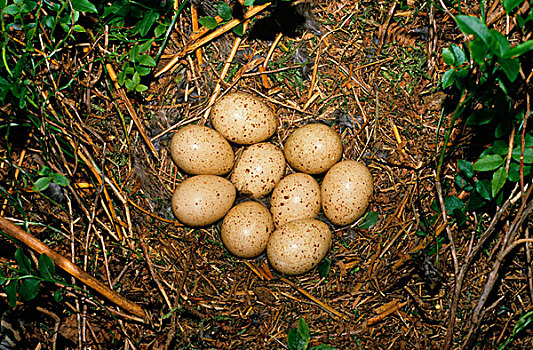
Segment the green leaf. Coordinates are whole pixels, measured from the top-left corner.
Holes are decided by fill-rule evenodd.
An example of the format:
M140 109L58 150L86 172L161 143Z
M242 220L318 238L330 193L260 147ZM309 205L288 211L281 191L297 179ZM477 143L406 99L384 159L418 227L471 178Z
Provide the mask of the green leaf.
M141 36L144 37L148 34L153 25L159 17L159 13L153 10L148 10L150 11L145 12L141 20L137 23L135 27L138 31Z
M494 172L491 184L492 197L494 198L505 184L507 180L508 174L506 169L502 165L498 170Z
M485 125L489 123L493 120L495 116L495 112L493 110L487 109L480 109L482 110L477 110L473 112L467 117L466 122L467 125Z
M525 314L521 316L521 317L517 322L514 328L513 329L513 335L515 335L522 330L528 326L533 320L533 310Z
M289 349L292 350L305 350L307 346L307 342L306 341L302 339L297 330L293 328L294 329L290 329L287 340L287 344Z
M475 186L477 192L481 197L487 201L489 201L492 199L490 189L490 181L487 179L482 179L484 180L480 180L476 181Z
M38 179L35 181L32 189L37 192L44 191L49 185L52 179L49 175L48 177L42 177Z
M20 296L26 301L29 301L33 299L37 296L39 290L40 284L40 280L38 279L33 278L29 278L23 280L21 285L19 291Z
M42 277L46 279L53 280L55 279L55 264L51 258L47 255L43 253L39 257L39 271Z
M522 55L525 53L533 50L533 40L529 40L514 47L510 49L505 52L504 57L505 58L517 57Z
M156 66L156 62L155 61L151 56L147 55L141 55L139 58L139 63L146 66L154 67Z
M490 47L490 43L491 37L490 32L486 24L476 17L463 15L459 15L455 17L455 19L459 28L463 33L468 34L472 34L476 38L482 40L486 47Z
M14 257L17 263L22 274L30 274L31 270L31 262L30 258L25 255L22 248L18 247L14 255Z
M374 227L378 220L379 216L379 214L377 212L373 211L369 211L366 215L364 220L359 226L359 228L364 229L370 229Z
M163 24L159 24L154 30L154 35L157 39L158 38L165 33L167 29L167 25Z
M130 91L134 89L135 87L135 85L131 79L126 79L125 81L125 85L128 91L129 89Z
M453 66L455 63L455 57L453 53L449 48L445 48L443 51L442 56L445 63L451 66Z
M135 91L139 92L143 92L149 89L148 88L147 86L142 84L137 84L139 85L135 86Z
M481 40L477 39L470 42L470 47L471 55L475 62L479 64L483 64L484 63L488 53L488 47Z
M140 83L140 76L138 72L136 72L133 74L132 81L135 87L136 86Z
M7 282L7 277L4 271L2 270L4 269L0 269L0 285L2 285Z
M243 36L244 32L244 27L243 23L239 23L238 25L233 28L233 33L238 36L241 37Z
M245 0L244 5L245 6L253 6L254 4L254 0Z
M217 5L217 12L220 17L225 21L228 21L232 19L232 10L230 6L226 3L222 1L219 1Z
M455 44L451 44L450 47L450 49L453 53L454 57L455 65L458 66L462 65L466 60L466 56L464 52L459 46Z
M209 29L213 29L217 27L218 25L218 23L215 18L211 17L203 17L197 20L203 26Z
M298 321L298 327L297 329L298 333L302 339L303 339L307 344L310 339L310 330L304 318L300 317Z
M333 346L325 344L320 344L318 345L313 347L309 350L337 350L337 348L333 347Z
M525 148L524 151L524 163L527 164L532 164L533 162L533 148ZM512 154L512 159L520 163L521 151L521 146L518 146L513 149Z
M507 14L509 14L519 5L525 1L523 0L503 0L503 6Z
M506 141L500 140L496 140L490 148L491 153L497 154L503 157L507 155L509 150L509 146Z
M63 290L59 289L61 290L56 290L53 295L55 301L58 302L62 301L63 297Z
M480 196L478 192L473 192L469 197L467 204L467 210L472 211L474 211L482 207L486 203L484 199Z
M488 154L479 159L475 164L474 162L473 169L475 171L491 171L496 169L501 166L504 162L504 159L499 155Z
M96 7L92 3L87 0L71 0L71 3L74 10L82 12L88 12L97 13L97 11Z
M508 180L512 182L518 182L520 179L520 164L515 162L511 162L509 168ZM528 165L524 165L523 170L524 176L528 176L531 172L532 170L532 166Z
M518 76L520 69L520 64L518 60L517 59L513 59L499 58L497 61L509 80L510 82L514 82Z
M149 74L151 72L151 68L145 66L137 65L135 68L134 72L131 73L137 73L141 76L145 76Z
M11 308L15 308L16 307L17 295L18 284L18 280L11 280L6 286L4 290L7 296L8 302Z
M326 258L324 258L318 265L318 270L320 277L325 278L328 276L330 269L331 263L330 259Z
M490 30L491 38L492 38L490 47L492 53L499 57L502 57L504 53L510 49L510 45L507 39L503 34L496 30Z
M444 89L448 88L450 86L455 82L456 78L456 72L454 69L450 69L444 73L441 79L441 82Z
M473 167L472 163L462 159L459 159L458 162L458 169L465 174L466 177L470 179L474 176L474 172L472 168Z
M4 14L16 16L19 12L19 8L18 6L14 4L11 4L4 8L3 13Z
M43 166L39 169L38 174L38 175L45 176L47 176L53 173L51 169L52 168L50 168L46 166Z
M64 187L68 186L70 183L70 182L66 176L62 174L57 173L53 173L50 177L51 177L52 181L57 185Z

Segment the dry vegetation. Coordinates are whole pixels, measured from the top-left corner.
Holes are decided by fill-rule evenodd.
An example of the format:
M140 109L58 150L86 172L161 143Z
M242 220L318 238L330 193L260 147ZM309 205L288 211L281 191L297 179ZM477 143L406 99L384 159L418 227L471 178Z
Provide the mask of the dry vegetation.
M484 293L486 279L500 255L500 238L517 217L517 232L531 225L529 204L513 201L503 211L496 208L460 227L439 215L431 205L441 192L453 193L454 187L435 188L436 150L443 149L442 137L449 122L446 105L457 103L440 91L437 83L446 67L441 58L442 48L464 40L452 17L431 2L315 1L313 9L322 34L306 28L292 37L281 35L274 41L238 37L229 32L213 38L195 51L190 49L194 22L189 5L181 12L154 73L162 70L178 52L185 52L168 72L142 80L150 89L137 94L115 84L113 72L122 68L108 57L116 49L105 31L94 32L83 43L67 46L51 60L44 46L36 54L50 67L27 77L39 89L43 103L11 115L12 106L0 107L2 121L24 120L26 112L44 123L41 128L11 129L11 135L2 134L0 177L2 189L2 216L20 225L54 251L62 255L128 300L117 306L115 293L105 297L58 269L68 286L44 282L35 300L19 302L11 314L25 323L25 348L162 349L286 349L288 332L303 316L311 331L311 345L328 344L340 349L392 349L495 348L509 337L517 320L533 307L530 251L526 243L509 254L493 288ZM188 123L206 123L211 101L233 90L251 92L273 107L280 125L271 142L280 146L293 129L311 121L327 122L341 132L345 148L344 157L365 161L375 178L375 193L369 210L379 213L375 227L364 229L355 225L335 230L329 274L323 279L317 269L298 277L282 277L270 268L264 256L251 260L238 259L229 254L220 241L217 225L196 230L179 225L169 208L171 192L187 175L180 173L169 157L168 141L174 130ZM441 178L453 181L458 159L468 154L472 130L460 125L452 135ZM68 177L71 183L56 193L31 191L32 183L21 179L36 172L44 165ZM0 262L13 265L17 244L3 237L0 241ZM532 348L531 330L527 330L512 343L513 348ZM469 264L455 304L456 274L465 262ZM488 297L477 325L471 317L481 295ZM471 1L461 5L463 13L479 15L479 3ZM249 29L270 13L267 6L250 19ZM473 254L492 218L497 218L483 245ZM49 89L55 80L60 86L71 80L67 90ZM25 250L35 263L42 251ZM154 58L161 46L154 43L148 53ZM505 17L498 17L492 26L505 27ZM15 229L2 223L3 231L11 237ZM52 294L60 289L63 299L56 302ZM0 308L9 308L3 293Z

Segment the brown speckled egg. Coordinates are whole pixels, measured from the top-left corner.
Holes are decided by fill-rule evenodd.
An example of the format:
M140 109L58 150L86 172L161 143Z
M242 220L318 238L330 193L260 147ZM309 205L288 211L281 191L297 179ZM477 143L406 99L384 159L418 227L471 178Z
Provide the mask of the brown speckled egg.
M326 223L313 219L300 220L292 221L280 227L274 231L269 240L267 247L267 257L272 266L278 271L284 274L291 275L296 275L304 273L316 266L325 256L330 249L332 238L331 232Z
M320 187L316 180L310 175L303 173L294 173L285 177L277 184L272 193L270 205L273 218L276 227L281 226L290 221L301 219L311 219L317 216L321 208Z
M277 120L271 108L261 100L252 95L242 92L234 92L226 95L219 99L213 106L210 113L211 122L214 128L230 141L239 144L248 145L264 141L271 137L277 129Z
M285 161L282 150L272 144L264 142L252 145L246 148L238 158L231 176L231 181L240 193L256 198L262 197L270 193L279 181L284 173L285 167Z
M182 223L189 226L206 226L214 223L223 217L230 209L236 197L236 192L233 184L229 181L221 177L213 175L197 175L184 180L176 189L172 198L172 209L178 220Z
M328 126L323 124L314 123L305 125L295 130L286 140L284 146L284 151L287 162L298 171L310 174L320 174L327 171L330 167L341 159L343 151L343 146L340 136L335 130Z
M170 149L171 155L177 166L187 173L197 175L203 174L220 175L228 173L232 168L234 164L234 153L228 141L217 131L205 126L197 125L188 125L178 130L173 136L170 143Z
M373 180L372 175L369 170L363 163L351 160L345 160L334 165L326 174L321 185L322 208L326 216L333 224L342 226L350 224L354 222L363 215L368 206L370 197L373 193Z
M257 202L251 201L240 203L233 207L225 216L221 227L221 237L224 244L231 253L242 258L252 258L257 256L265 250L270 236L274 229L274 226L271 214L265 206Z

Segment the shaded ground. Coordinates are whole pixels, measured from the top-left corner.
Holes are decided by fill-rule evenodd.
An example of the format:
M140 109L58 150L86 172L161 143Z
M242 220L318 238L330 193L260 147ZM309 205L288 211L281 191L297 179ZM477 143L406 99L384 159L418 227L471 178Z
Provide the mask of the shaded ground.
M43 287L35 300L19 304L15 311L25 323L28 347L75 348L82 338L84 346L96 348L255 349L287 348L287 334L303 316L311 330L311 345L329 344L339 349L442 349L446 339L447 323L454 288L453 264L442 218L430 206L436 195L434 180L435 155L449 116L440 119L445 95L438 88L438 79L446 68L439 53L451 43L464 40L450 17L427 2L395 3L316 1L314 10L322 35L306 29L291 38L284 35L274 48L271 41L244 39L221 86L221 94L235 90L250 92L268 102L278 117L279 129L271 141L280 146L293 129L312 120L334 125L343 135L344 157L365 161L375 177L375 193L369 210L379 213L377 224L368 230L355 226L336 229L330 254L331 268L327 277L322 279L317 269L298 277L283 278L271 269L263 256L253 260L237 259L227 252L219 238L218 226L189 230L175 221L168 202L174 188L184 177L169 158L168 141L174 129L189 123L206 123L205 112L227 58L237 38L229 33L202 47L202 66L194 53L180 60L174 71L144 81L150 88L145 94L127 94L156 152L151 151L127 111L124 98L115 92L100 62L83 69L83 76L94 78L89 86L75 80L70 94L59 92L43 108L65 116L57 134L44 135L34 129L25 142L13 146L10 162L19 162L23 169L35 171L42 165L52 163L57 171L70 175L71 184L60 198L48 198L22 185L9 190L20 192L20 205L24 207L31 232L57 251L74 259L80 266L130 300L139 304L148 314L145 324L102 310L99 297L85 298L80 291L66 287L62 302L53 301L54 284ZM503 297L487 311L479 333L477 348L494 348L508 337L521 312L532 309L531 291L527 284L526 252L522 247L507 267L488 305ZM459 347L469 328L468 320L492 263L496 240L489 244L470 269L458 308L453 347ZM183 46L191 29L190 11L181 15L156 72ZM469 130L458 128L452 139L453 147L442 175L453 179L457 157L467 155ZM96 34L88 55L64 52L63 70L69 58L78 67L106 56L103 39ZM459 257L466 254L474 227L452 228ZM2 263L11 262L16 246L1 239ZM513 348L532 348L531 330L513 343ZM9 187L11 173L4 165L0 170L3 186ZM4 209L5 217L23 219L11 204ZM479 8L463 5L462 11L478 15ZM269 50L273 48L264 73L260 74ZM39 139L44 148L32 147ZM62 151L70 146L75 155ZM155 56L159 46L149 52Z

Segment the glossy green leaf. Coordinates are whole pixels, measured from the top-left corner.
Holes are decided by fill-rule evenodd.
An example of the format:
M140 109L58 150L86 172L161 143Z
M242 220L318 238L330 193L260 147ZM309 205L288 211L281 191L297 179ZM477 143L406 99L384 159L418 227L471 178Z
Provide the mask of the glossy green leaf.
M503 6L507 14L509 14L517 7L525 1L523 0L503 0Z
M238 25L233 28L233 33L238 36L241 37L243 36L244 32L244 27L243 23L239 23Z
M222 1L219 1L217 4L217 12L220 17L225 21L228 21L232 19L232 10L230 6L226 3Z
M25 255L22 248L19 247L15 252L14 256L15 260L17 263L22 274L30 274L31 270L31 261L29 257Z
M455 63L455 57L453 53L450 48L445 48L443 51L442 56L445 63L451 66L453 66Z
M139 84L140 82L140 76L137 71L133 74L132 81L134 85L135 86Z
M82 12L88 12L95 13L98 11L97 10L94 4L93 4L87 0L72 0L70 1L74 10Z
M491 171L496 169L501 166L504 162L504 160L500 155L488 154L481 158L475 163L474 162L473 169L475 171Z
M297 329L300 336L307 344L310 339L310 330L304 318L300 317L298 321L298 327Z
M529 40L514 47L510 49L505 52L504 58L508 58L520 56L527 52L532 51L533 51L533 40Z
M455 19L459 28L463 33L468 34L472 34L476 38L482 40L485 46L489 47L491 38L490 32L485 23L482 22L482 20L476 17L463 15L459 15L455 17Z
M532 164L533 162L533 148L528 147L524 149L524 163L527 164ZM519 163L520 163L522 151L520 146L513 148L512 155L512 159Z
M441 81L443 88L447 88L451 86L455 82L456 78L456 72L454 69L450 69L444 73L441 79Z
M40 280L33 278L27 278L22 281L19 291L20 296L26 301L29 301L33 299L37 296L39 290L40 284Z
M516 59L511 59L499 58L498 61L499 64L506 75L510 82L514 82L517 78L519 74L520 68L520 64L518 60Z
M482 179L484 180L479 180L475 182L475 187L477 192L484 200L489 201L493 198L491 196L490 187L491 185L489 180L487 179Z
M39 169L38 174L38 175L45 176L47 176L53 173L51 169L52 168L50 168L46 166L43 166Z
M508 176L508 180L512 182L518 182L520 179L520 164L516 162L511 162L509 167ZM523 170L524 177L530 175L533 167L530 165L524 165Z
M152 67L154 67L156 66L156 62L155 61L151 56L147 55L141 55L139 58L139 62L140 64Z
M506 169L502 165L498 170L494 172L492 179L491 184L492 197L494 198L505 184L507 180L508 174Z
M138 22L137 23L135 27L138 31L141 36L144 37L146 36L156 21L159 17L159 13L153 10L149 10L143 15L142 19Z
M53 280L55 279L55 264L51 258L47 255L42 253L39 257L39 271L42 277L46 279Z
M32 190L38 192L43 191L48 188L49 185L52 180L52 178L48 176L49 177L42 177L38 179L35 181Z
M137 84L139 85L135 86L135 91L139 92L143 92L149 89L148 88L147 86L142 84Z
M70 182L67 177L62 174L57 173L53 173L50 177L51 177L52 181L57 185L65 187L69 185L70 183Z
M217 27L218 25L218 23L215 18L211 17L203 17L197 20L203 26L209 29L213 29Z
M470 42L470 49L471 55L475 62L479 64L483 64L485 61L487 57L488 51L488 47L481 40L477 39Z
M331 264L331 263L330 259L326 258L324 258L318 265L318 270L320 277L325 278L328 276L330 270Z
M507 155L509 150L509 146L508 143L503 140L496 140L490 148L491 153L497 154L503 157Z
M378 221L379 215L377 212L373 211L369 211L366 215L362 223L360 225L359 223L359 228L364 229L370 229L374 227Z
M492 40L489 42L491 43L490 48L491 48L491 52L499 57L502 57L506 51L510 50L510 45L506 37L500 32L496 30L489 30Z
M4 289L5 293L6 293L9 305L12 309L16 307L17 298L18 280L11 280L6 286Z
M293 328L289 330L287 341L288 348L291 350L305 350L307 346L307 342L303 339L302 339L297 330Z
M472 163L462 159L459 159L458 162L458 168L466 177L470 179L471 178L474 176L474 172L472 168L473 167Z
M19 8L18 6L14 4L11 4L4 8L3 13L4 14L15 16L16 15L19 13Z
M453 53L455 60L455 65L458 66L462 65L465 61L466 63L466 56L464 52L459 46L455 44L451 44L450 47L450 49Z

